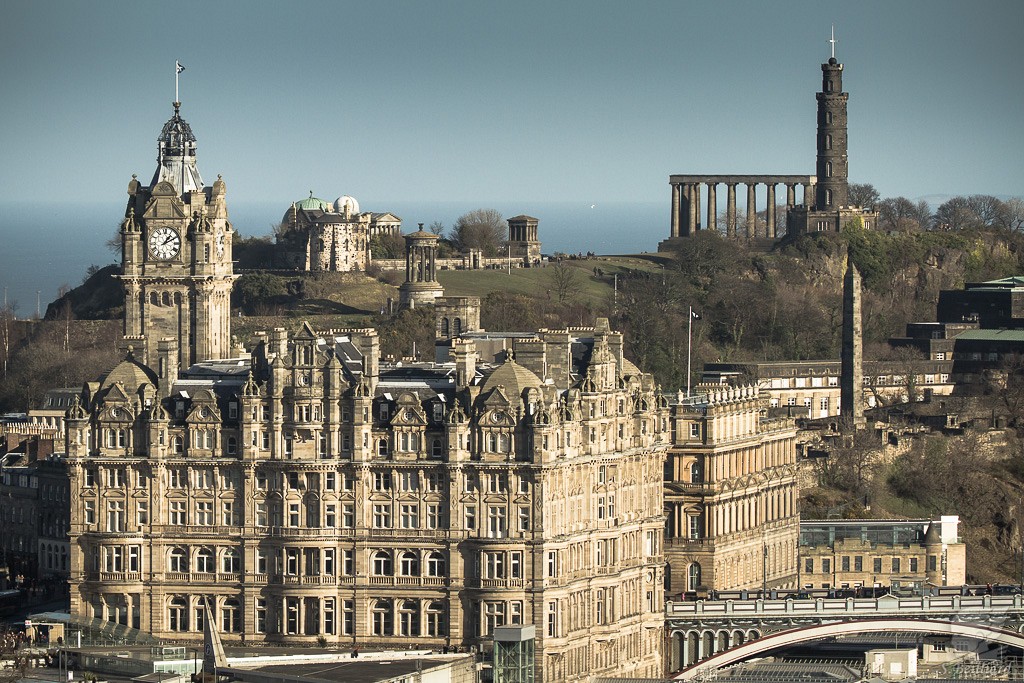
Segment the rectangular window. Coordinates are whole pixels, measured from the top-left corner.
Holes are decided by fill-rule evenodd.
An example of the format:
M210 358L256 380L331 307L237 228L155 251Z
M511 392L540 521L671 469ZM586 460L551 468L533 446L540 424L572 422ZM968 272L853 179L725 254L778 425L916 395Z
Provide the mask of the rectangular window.
M918 557L911 557L909 560L909 569L910 573L918 573Z
M547 554L547 574L548 578L553 578L557 576L557 570L558 566L557 557L557 551L549 551Z
M336 627L335 624L335 598L324 598L324 604L323 621L324 625L323 627L326 634L334 636Z
M342 560L343 564L342 569L344 575L351 576L355 574L354 550L350 549L344 549L342 552Z
M519 579L523 578L523 555L522 551L511 551L509 558L509 576L513 579Z
M325 489L329 491L336 491L336 472L329 472L325 474Z
M169 504L169 521L171 525L178 525L178 526L187 524L185 505L185 501L171 501Z
M296 527L300 526L300 505L297 503L290 503L288 507L288 525L292 527Z
M937 561L938 559L936 555L929 555L927 558L927 571L932 572L937 571Z
M410 504L401 504L401 528L406 529L414 529L419 528L419 523L418 504L414 503Z
M841 556L841 571L847 572L850 571L850 556Z
M391 488L391 481L390 472L384 472L378 471L373 473L373 487L375 491L389 491Z
M882 557L874 557L873 560L873 572L877 574L882 572Z
M84 502L84 521L86 525L94 525L96 521L95 501L88 500Z
M426 528L433 530L441 529L442 525L440 507L438 503L428 503L426 509Z
M329 528L335 528L337 525L337 504L333 503L328 503L325 507L325 526Z
M373 507L373 524L374 528L391 528L391 508L390 504L375 504Z
M406 492L419 490L419 483L418 472L414 471L402 471L400 474L400 478L401 490Z
M143 527L149 524L149 508L148 501L139 501L136 505L137 526Z
M893 573L897 573L901 572L901 559L898 557L893 557L891 563L891 570Z
M341 520L343 528L353 528L355 525L355 520L354 503L342 503L342 518Z
M863 556L854 556L854 570L859 572L863 570Z
M196 507L196 524L208 526L213 524L213 502L197 502Z
M690 438L695 439L700 437L700 423L690 423Z
M267 598L255 598L255 630L259 633L267 633Z
M498 551L494 552L483 552L482 564L483 572L483 578L490 579L506 579L505 556L504 552Z
M125 524L125 513L123 501L108 501L107 508L107 532L123 532Z
M813 558L805 558L804 569L805 573L810 574L814 572L814 562Z
M507 535L506 516L506 511L504 506L488 506L488 538L503 538Z
M265 527L269 525L267 506L266 502L256 502L255 507L256 526Z
M466 506L465 511L465 530L472 531L476 530L476 506Z
M233 501L222 501L222 524L226 526L234 526L238 524L239 520L236 516L235 506Z
M828 558L823 558L821 562L822 570L822 574L827 574L831 573L831 560Z
M518 526L520 532L526 532L530 530L531 512L531 508L528 506L520 506L518 517L519 521Z
M355 619L354 600L342 600L342 633L345 635L353 635L355 631Z

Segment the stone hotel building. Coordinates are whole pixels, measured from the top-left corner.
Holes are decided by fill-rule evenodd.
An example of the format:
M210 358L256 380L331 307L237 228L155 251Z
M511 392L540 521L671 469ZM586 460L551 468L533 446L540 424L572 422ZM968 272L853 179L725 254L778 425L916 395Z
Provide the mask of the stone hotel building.
M500 625L535 624L538 681L586 680L592 675L657 677L662 671L664 576L662 477L669 432L669 408L652 381L623 356L623 337L602 320L594 327L509 335L498 349L456 336L444 342L448 357L433 363L384 363L374 329L258 333L243 355L223 354L224 282L231 282L230 253L218 236L229 233L223 183L204 189L194 168L194 140L189 129L185 152L170 167L196 184L186 192L158 170L152 189L133 184L124 228L127 294L126 339L135 349L102 379L85 385L66 415L66 446L71 502L71 617L120 623L171 640L201 640L206 598L226 642L327 643L363 647L489 647L493 630ZM177 106L159 145L163 155L186 129ZM211 206L212 221L204 219L199 205Z

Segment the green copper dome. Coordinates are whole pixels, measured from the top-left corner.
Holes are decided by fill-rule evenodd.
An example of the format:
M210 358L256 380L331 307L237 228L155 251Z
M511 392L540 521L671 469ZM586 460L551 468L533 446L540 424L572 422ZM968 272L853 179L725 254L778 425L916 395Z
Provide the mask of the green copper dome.
M313 196L312 191L310 191L309 197L295 202L295 207L299 209L308 210L318 210L331 211L332 207L331 203Z

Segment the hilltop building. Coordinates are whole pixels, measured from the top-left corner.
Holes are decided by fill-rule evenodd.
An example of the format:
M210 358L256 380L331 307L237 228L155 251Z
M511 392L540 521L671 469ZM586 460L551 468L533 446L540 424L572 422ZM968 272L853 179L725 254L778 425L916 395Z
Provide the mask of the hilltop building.
M380 236L400 237L401 233L401 219L391 213L360 212L359 203L351 196L340 196L333 203L314 197L311 190L309 197L293 203L283 216L277 238L278 250L274 257L280 266L310 272L344 272L365 270L371 259L371 239Z
M671 404L672 442L665 463L666 557L668 564L668 590L671 595L690 593L703 596L714 590L797 587L797 545L799 526L796 471L796 428L792 419L766 417L766 399L756 386L724 387L720 385L700 385L693 396L681 397Z
M664 591L663 465L669 437L669 407L652 380L623 356L624 338L601 319L595 327L495 335L478 332L479 302L468 298L441 299L438 315L449 357L423 364L381 361L377 333L370 329L316 331L306 324L293 335L280 328L254 336L243 355L226 354L227 330L209 323L192 302L231 286L230 250L218 251L218 236L230 237L222 181L204 194L194 167L194 138L189 130L185 178L158 175L152 189L133 186L132 209L124 227L125 264L140 289L139 306L126 309L126 330L134 332L149 313L149 294L178 314L176 326L164 315L114 369L73 396L64 424L70 507L70 578L72 619L96 619L146 631L161 639L200 640L207 598L225 642L309 644L320 640L353 647L491 647L495 627L535 624L537 681L585 681L593 674L655 676L662 671ZM410 267L428 276L434 263L425 251ZM176 109L171 131L187 130ZM202 199L207 213L187 218Z
M843 91L843 65L837 61L833 53L829 60L821 65L822 73L822 89L817 95L816 179L813 206L798 206L787 209L787 228L790 235L810 232L837 232L852 221L867 229L874 229L877 225L877 215L873 210L849 205L847 113L849 94Z
M843 92L842 76L843 66L836 59L834 54L822 66L822 89L817 95L816 175L758 174L674 174L668 179L672 189L670 235L659 244L659 251L670 251L678 238L694 235L702 229L721 232L724 237L763 241L767 246L787 234L824 231L838 231L850 221L857 221L867 230L877 226L877 216L873 210L849 206L847 116L848 93ZM736 199L738 185L746 185L746 231L739 231ZM722 230L718 225L717 187L726 185L726 224ZM786 189L784 232L777 215L776 188L782 184ZM765 186L765 219L763 227L757 221L757 187ZM702 219L702 194L706 194L706 224ZM802 197L798 197L797 189L802 187Z

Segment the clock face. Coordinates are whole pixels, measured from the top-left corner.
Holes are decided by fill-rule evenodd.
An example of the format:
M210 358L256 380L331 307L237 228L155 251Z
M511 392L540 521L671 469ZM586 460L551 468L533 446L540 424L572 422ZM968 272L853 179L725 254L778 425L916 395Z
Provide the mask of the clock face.
M150 252L154 258L164 260L168 260L177 255L180 249L181 243L180 237L176 231L169 227L160 227L153 231L150 236L149 243Z

